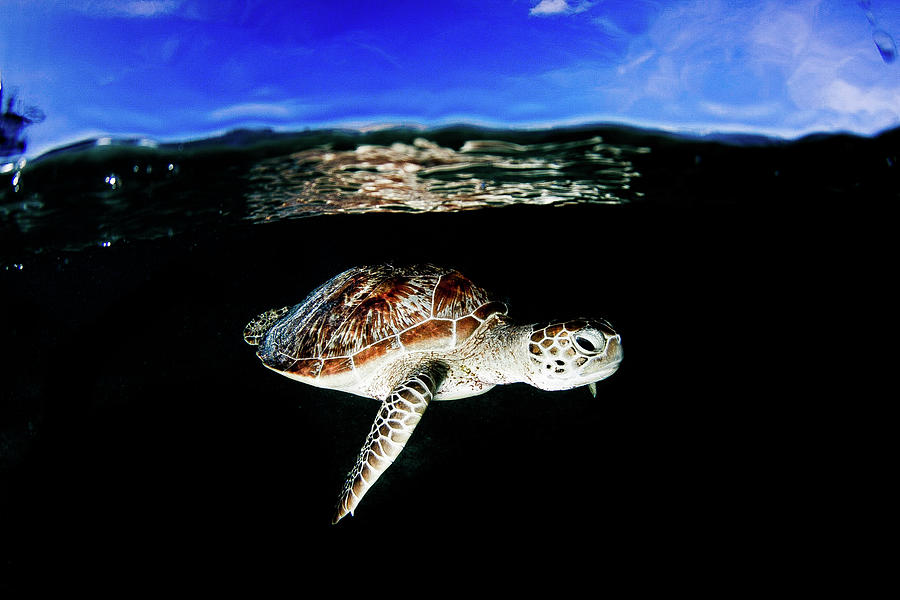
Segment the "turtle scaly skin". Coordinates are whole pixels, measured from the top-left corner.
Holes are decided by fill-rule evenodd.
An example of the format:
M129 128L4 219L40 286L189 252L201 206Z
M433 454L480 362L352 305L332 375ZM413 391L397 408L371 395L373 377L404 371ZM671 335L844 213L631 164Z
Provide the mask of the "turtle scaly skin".
M506 305L457 271L429 265L404 266L378 265L351 268L320 286L297 306L266 311L246 325L243 339L258 348L257 355L266 367L310 385L343 391L379 400L383 403L355 464L345 481L333 522L354 511L364 494L402 450L431 400L456 400L481 394L498 384L525 382L545 390L560 390L587 385L595 392L595 383L615 372L622 357L621 338L605 320L581 319L541 325L517 325L508 318Z
M345 516L351 513L366 492L374 483L385 469L393 462L405 445L433 397L433 392L443 380L444 374L438 365L433 365L398 386L383 404L375 420L353 468L347 476L332 523L336 523Z

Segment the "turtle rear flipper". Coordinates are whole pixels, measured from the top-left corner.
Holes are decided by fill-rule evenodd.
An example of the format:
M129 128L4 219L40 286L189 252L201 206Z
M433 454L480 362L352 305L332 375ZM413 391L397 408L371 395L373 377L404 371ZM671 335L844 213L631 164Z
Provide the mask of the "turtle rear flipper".
M352 514L364 495L401 452L444 379L446 370L435 365L413 375L394 388L390 395L384 400L354 467L346 478L332 523L336 523L347 514Z
M257 316L246 325L243 332L243 337L245 342L251 345L259 345L260 341L272 326L292 308L290 307L284 307L279 309L272 309Z

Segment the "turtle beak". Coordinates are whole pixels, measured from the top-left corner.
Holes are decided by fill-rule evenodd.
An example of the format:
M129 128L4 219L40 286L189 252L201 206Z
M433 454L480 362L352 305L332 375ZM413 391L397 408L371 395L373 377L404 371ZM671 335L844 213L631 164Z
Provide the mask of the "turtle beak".
M590 392L593 398L597 398L596 397L597 394L596 383L589 383L588 386Z

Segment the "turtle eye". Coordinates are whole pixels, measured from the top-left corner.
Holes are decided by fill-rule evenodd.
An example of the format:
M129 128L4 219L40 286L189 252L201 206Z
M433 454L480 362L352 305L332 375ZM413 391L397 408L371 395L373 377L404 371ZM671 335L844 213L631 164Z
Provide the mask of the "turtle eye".
M600 335L592 332L581 332L574 336L574 344L579 350L585 354L591 355L599 353L602 349L604 345L604 341Z

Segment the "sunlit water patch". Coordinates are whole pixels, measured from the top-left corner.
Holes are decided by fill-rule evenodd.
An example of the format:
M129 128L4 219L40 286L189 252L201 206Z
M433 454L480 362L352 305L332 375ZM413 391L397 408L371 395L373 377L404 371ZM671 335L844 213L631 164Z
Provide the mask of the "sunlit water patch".
M606 145L600 137L568 142L524 145L500 140L468 140L458 149L442 146L422 136L409 143L396 142L389 145L362 144L350 150L335 150L328 146L310 149L262 161L253 167L249 175L248 218L259 221L330 213L455 211L518 204L621 203L641 196L630 184L639 175L629 158L636 154L649 152L649 148Z

